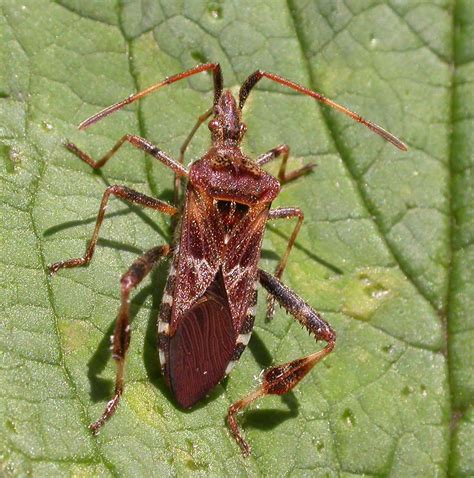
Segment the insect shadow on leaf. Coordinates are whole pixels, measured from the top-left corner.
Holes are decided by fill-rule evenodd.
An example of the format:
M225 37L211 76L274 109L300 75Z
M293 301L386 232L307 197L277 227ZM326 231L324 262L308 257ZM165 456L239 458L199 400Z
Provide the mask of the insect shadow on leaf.
M288 419L296 417L299 412L298 402L292 390L279 398L288 408L288 410L274 409L267 409L263 410L255 409L250 410L245 416L244 420L244 426L261 430L265 430L274 428ZM273 363L273 357L265 343L261 338L258 331L254 331L248 347L259 366L263 370L269 368Z
M338 275L343 275L344 271L335 265L327 261L323 258L307 248L302 245L296 240L293 247L301 251L309 258L313 260L321 265L327 269ZM289 236L277 228L268 223L267 229L278 236L284 239L288 243ZM267 258L264 254L265 251L261 253L263 258ZM275 256L278 258L280 256Z
M143 358L148 380L156 387L169 399L172 400L172 396L162 377L161 371L156 358L156 319L166 280L166 271L169 266L166 262L162 262L151 274L150 282L137 293L131 302L130 319L132 324L136 320L136 316L143 307L147 299L151 298L151 307L148 315L143 347ZM88 363L88 376L91 388L90 396L94 402L101 401L109 397L113 389L113 379L105 379L100 376L104 371L111 357L110 340L114 330L115 320L111 323ZM140 249L137 253L143 253Z

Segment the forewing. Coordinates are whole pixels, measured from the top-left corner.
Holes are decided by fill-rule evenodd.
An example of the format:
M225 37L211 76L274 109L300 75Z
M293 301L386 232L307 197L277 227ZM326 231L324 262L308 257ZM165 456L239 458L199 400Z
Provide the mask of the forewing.
M181 225L181 231L178 254L177 272L174 292L171 328L173 332L178 321L194 303L198 299L204 294L216 276L221 259L221 251L219 245L222 240L222 234L212 208L212 203L206 196L201 194L193 188L188 188L186 199L186 205Z
M268 215L269 204L258 208L251 209L247 215L238 225L230 238L223 263L223 275L231 312L236 330L240 330L242 323L247 315L249 306L253 307L254 292L256 287L258 264L260 257L263 236Z

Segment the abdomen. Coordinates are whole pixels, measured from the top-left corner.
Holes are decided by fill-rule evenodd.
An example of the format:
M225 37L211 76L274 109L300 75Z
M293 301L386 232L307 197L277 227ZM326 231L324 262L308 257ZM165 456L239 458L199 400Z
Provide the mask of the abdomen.
M210 392L222 379L225 375L226 368L232 358L236 344L237 334L234 327L220 270L211 284L201 298L187 311L180 318L173 336L169 338L169 353L166 370L169 384L178 403L185 408L190 407Z

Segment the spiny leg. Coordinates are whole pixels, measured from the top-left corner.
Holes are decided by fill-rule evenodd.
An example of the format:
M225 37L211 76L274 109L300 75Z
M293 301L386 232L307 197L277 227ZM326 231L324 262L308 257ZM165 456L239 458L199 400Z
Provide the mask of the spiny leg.
M116 322L113 336L111 337L112 345L112 356L116 362L117 367L115 383L115 389L113 398L108 402L102 416L95 422L89 426L93 434L97 434L106 421L114 414L118 406L120 398L123 392L124 384L124 375L125 357L130 341L130 327L129 322L130 310L130 293L132 289L136 287L157 264L161 259L169 254L170 247L167 245L152 248L134 262L127 272L122 277L120 282L121 288L121 303Z
M333 350L336 338L335 333L328 323L315 311L298 296L276 278L262 270L259 270L259 279L261 284L270 294L274 295L277 301L314 336L316 340L324 340L327 344L322 350L278 366L271 367L263 373L262 382L259 388L242 399L231 405L228 411L227 421L232 434L238 443L244 456L249 456L251 449L243 435L236 418L237 413L244 409L257 399L266 395L282 395L293 389L313 367Z
M187 171L180 163L173 159L147 140L139 136L127 134L121 137L114 146L98 161L94 161L91 156L81 150L74 144L70 142L66 143L65 147L78 156L82 160L96 170L102 168L107 162L119 149L127 141L135 147L144 151L160 161L166 166L173 170L177 176L187 176Z
M160 200L150 197L121 185L111 185L104 192L97 217L95 228L91 239L88 245L85 255L82 257L59 262L52 264L49 268L51 274L55 273L62 268L70 268L80 266L87 264L91 261L99 235L99 231L103 221L107 205L110 195L112 195L139 205L157 210L169 215L173 215L177 213L178 209Z
M289 156L289 146L285 144L282 144L259 156L256 160L257 164L261 166L265 164L282 156L282 160L278 174L278 178L282 184L289 182L312 170L316 165L315 163L308 164L296 170L286 174L287 161Z
M184 156L188 146L197 131L200 127L211 115L213 111L213 107L210 107L205 113L198 117L198 119L191 131L186 138L180 149L180 153L178 161L182 166L184 163ZM181 178L179 175L175 175L174 198L174 203L179 204L181 183Z
M276 278L280 279L286 266L290 252L296 240L296 238L301 228L304 218L304 214L300 208L296 207L286 207L284 208L278 208L269 211L268 220L281 219L298 218L297 222L288 242L285 252L281 258L275 270L274 274ZM267 309L266 320L272 320L275 309L275 297L269 293L267 297Z

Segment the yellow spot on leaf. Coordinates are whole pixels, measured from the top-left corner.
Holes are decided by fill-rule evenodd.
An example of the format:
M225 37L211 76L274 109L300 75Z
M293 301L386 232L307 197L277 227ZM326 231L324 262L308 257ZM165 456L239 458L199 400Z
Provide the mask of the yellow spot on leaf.
M369 321L377 310L387 301L392 299L400 285L399 280L390 270L373 268L368 268L357 272L354 278L348 282L344 291L344 300L342 310L345 314L350 316L358 320Z

